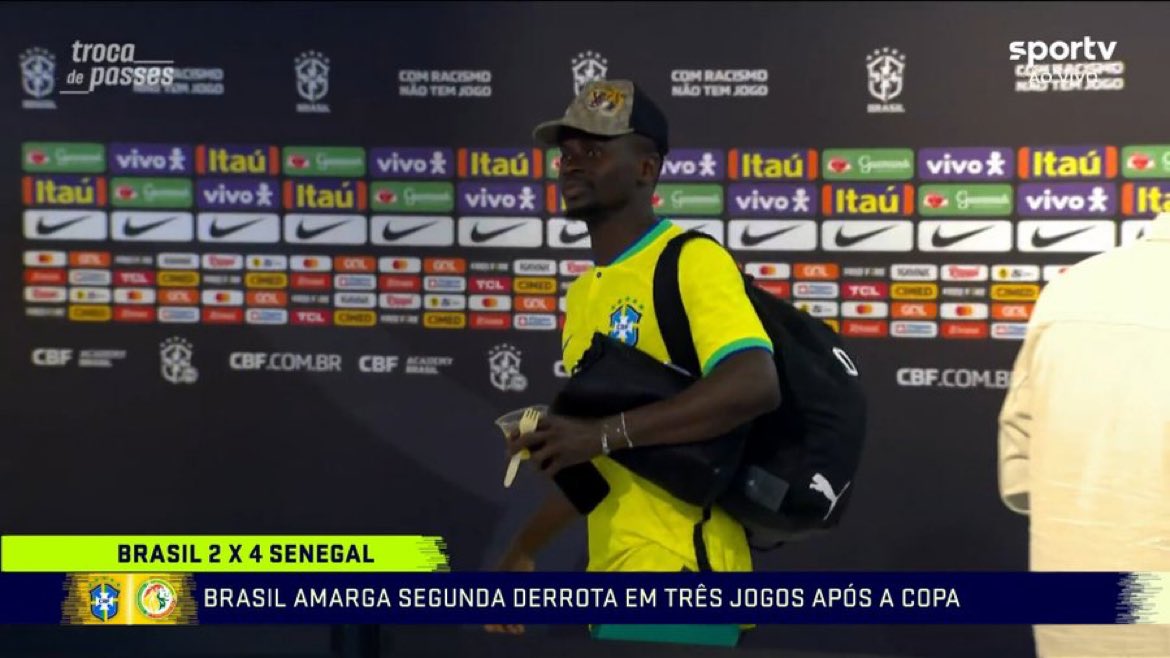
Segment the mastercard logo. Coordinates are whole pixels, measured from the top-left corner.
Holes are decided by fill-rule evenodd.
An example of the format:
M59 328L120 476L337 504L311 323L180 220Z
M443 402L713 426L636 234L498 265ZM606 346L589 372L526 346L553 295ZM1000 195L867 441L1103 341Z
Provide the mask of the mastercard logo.
M485 298L482 303L485 308L496 308L501 306L498 300L491 298Z
M214 296L215 301L220 302L226 302L231 301L232 297L229 293L216 293Z

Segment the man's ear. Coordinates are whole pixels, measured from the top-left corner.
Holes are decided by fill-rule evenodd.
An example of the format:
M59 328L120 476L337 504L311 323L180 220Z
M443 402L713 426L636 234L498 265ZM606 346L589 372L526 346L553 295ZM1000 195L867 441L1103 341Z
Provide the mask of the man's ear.
M641 159L640 180L646 184L652 186L656 185L661 172L662 160L661 156L657 154L648 154Z

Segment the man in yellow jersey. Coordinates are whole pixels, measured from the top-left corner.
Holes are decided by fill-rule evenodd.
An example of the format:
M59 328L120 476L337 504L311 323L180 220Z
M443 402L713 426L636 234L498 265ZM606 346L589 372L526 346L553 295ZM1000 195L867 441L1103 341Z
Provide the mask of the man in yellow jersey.
M681 250L678 282L702 371L700 380L676 397L625 412L622 416L598 420L548 416L532 434L509 442L512 453L531 447L531 463L550 475L565 467L591 460L607 480L611 493L587 516L589 571L751 571L751 556L743 527L717 506L705 521L703 509L683 502L607 457L608 451L711 440L779 406L779 386L772 358L772 345L745 292L742 276L730 254L711 240L693 240ZM595 265L569 287L562 343L564 365L570 372L591 343L594 332L602 332L668 363L668 355L653 308L653 275L659 253L681 228L654 215L652 199L669 142L667 120L659 108L628 80L588 82L561 119L541 124L533 134L539 143L561 147L560 183L567 216L587 223ZM577 515L557 489L517 535L500 565L503 570L533 570L535 553ZM520 625L488 629L522 633Z

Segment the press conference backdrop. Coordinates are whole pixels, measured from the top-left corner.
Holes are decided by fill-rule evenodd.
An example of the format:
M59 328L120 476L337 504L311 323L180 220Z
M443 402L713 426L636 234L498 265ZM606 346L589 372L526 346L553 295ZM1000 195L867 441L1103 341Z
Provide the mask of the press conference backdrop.
M447 538L454 569L489 568L547 485L531 472L505 491L503 443L491 420L506 410L549 400L564 380L558 353L562 291L590 259L582 226L561 219L554 153L532 147L533 124L558 115L584 80L632 77L660 102L672 121L673 148L654 201L659 214L715 234L774 293L796 301L839 328L861 370L872 403L869 441L845 524L830 536L757 557L758 569L1026 569L1026 522L1002 509L995 490L996 415L1034 298L1062 267L1138 237L1170 185L1163 68L1170 50L1153 26L1170 17L1161 5L647 4L412 4L332 5L30 6L4 10L4 58L12 66L3 93L0 203L10 220L2 238L5 450L0 455L0 529L6 532L433 533ZM851 634L790 627L759 634L783 646L922 652L923 642L956 644L949 656L1026 653L1027 630L859 629ZM88 87L112 44L133 44L132 60L174 66L174 83ZM583 532L578 527L545 556L547 568L583 568ZM1137 282L1159 303L1159 282Z

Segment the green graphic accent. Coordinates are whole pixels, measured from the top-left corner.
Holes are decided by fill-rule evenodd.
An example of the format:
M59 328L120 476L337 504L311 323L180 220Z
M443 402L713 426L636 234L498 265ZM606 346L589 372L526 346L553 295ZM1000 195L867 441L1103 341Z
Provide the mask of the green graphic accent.
M824 149L822 160L822 177L828 181L904 181L913 179L915 169L914 150L906 148L888 149Z
M0 572L90 572L185 573L206 572L423 572L450 571L445 542L441 537L401 535L320 536L242 535L213 536L149 535L120 536L11 535L0 538ZM133 550L124 550L120 546L145 548L146 560L135 558ZM175 547L173 553L168 552L167 546Z
M191 208L194 197L192 180L184 178L115 177L110 180L110 202L113 207L123 208Z
M557 179L559 176L559 167L560 149L555 147L546 150L545 158L546 156L545 167L546 177L550 179Z
M1121 153L1122 176L1126 178L1144 179L1149 178L1165 178L1170 177L1170 145L1132 145L1123 147Z
M1011 184L924 184L918 189L918 204L919 214L926 217L971 216L1007 216L1012 213L1014 206L1014 191Z
M717 184L659 184L653 198L655 212L660 215L674 216L697 215L704 216L722 213L724 205L724 191L722 186Z
M370 196L370 209L377 212L426 213L432 212L441 213L451 212L455 204L454 184L447 182L421 182L375 181L371 183Z
M366 161L365 150L360 147L325 147L303 146L287 146L282 149L281 162L282 170L285 176L344 177L352 178L366 176Z
M106 169L105 145L97 143L62 142L25 142L22 146L22 167L25 172L34 173L103 173Z

